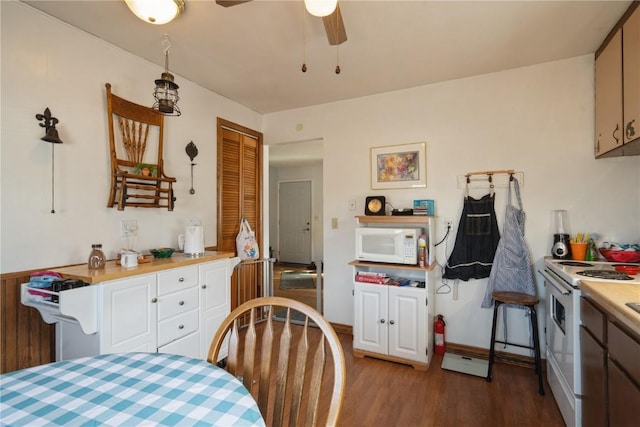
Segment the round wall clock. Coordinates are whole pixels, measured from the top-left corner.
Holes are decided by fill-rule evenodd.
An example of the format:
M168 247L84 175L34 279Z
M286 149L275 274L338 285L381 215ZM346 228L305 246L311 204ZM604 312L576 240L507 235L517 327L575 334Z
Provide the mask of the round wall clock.
M384 196L367 196L365 202L365 215L386 215L385 208L386 201Z

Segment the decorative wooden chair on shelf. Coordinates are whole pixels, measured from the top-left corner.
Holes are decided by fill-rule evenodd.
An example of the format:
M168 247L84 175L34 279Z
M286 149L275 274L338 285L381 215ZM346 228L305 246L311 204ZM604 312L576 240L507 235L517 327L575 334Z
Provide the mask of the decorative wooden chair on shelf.
M335 426L340 412L345 386L345 364L343 351L337 335L326 319L318 312L306 304L291 299L279 297L262 297L245 302L230 313L221 324L211 343L207 358L210 363L218 363L221 348L228 343L227 371L240 379L255 399L268 426L297 425L314 426L318 421L318 414L328 414L324 425ZM332 384L330 401L319 404L320 394ZM327 361L325 344L328 344L332 361ZM334 368L325 370L325 365Z
M175 199L172 186L176 179L165 174L163 159L163 126L164 116L151 108L136 104L119 97L112 93L110 84L106 83L106 93L111 165L111 187L107 206L112 207L117 204L117 210L124 210L125 206L154 208L166 208L171 212L174 207Z

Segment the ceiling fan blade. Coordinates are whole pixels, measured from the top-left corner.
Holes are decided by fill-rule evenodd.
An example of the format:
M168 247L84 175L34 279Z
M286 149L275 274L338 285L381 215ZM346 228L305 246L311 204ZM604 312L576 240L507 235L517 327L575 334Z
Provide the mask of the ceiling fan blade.
M228 7L233 6L251 1L252 0L231 0L227 1L223 0L216 0L216 3L224 7Z
M340 10L340 6L339 3L336 7L335 11L331 14L322 18L324 24L327 37L330 45L337 45L341 44L347 40L347 36L342 17Z

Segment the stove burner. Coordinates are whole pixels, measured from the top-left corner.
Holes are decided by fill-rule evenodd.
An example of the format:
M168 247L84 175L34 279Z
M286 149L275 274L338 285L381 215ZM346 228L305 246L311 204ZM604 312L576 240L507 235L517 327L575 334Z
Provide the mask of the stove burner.
M633 280L633 277L621 272L610 270L587 270L583 271L577 272L578 275L590 277L595 278L611 280Z
M581 267L593 267L593 264L588 263L584 262L576 261L560 261L562 262L558 262L558 264L566 266Z

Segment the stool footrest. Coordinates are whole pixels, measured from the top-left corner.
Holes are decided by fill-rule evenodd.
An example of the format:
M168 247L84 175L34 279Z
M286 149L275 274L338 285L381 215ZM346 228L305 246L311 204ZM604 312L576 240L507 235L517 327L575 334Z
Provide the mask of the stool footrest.
M508 342L495 340L494 343L497 343L507 345L514 346L522 348L530 349L531 350L535 350L535 347L530 346L526 345L519 344Z
M535 366L536 364L535 360L527 360L515 357L497 354L494 354L494 359L500 360L504 360L514 362L521 364L531 365Z

